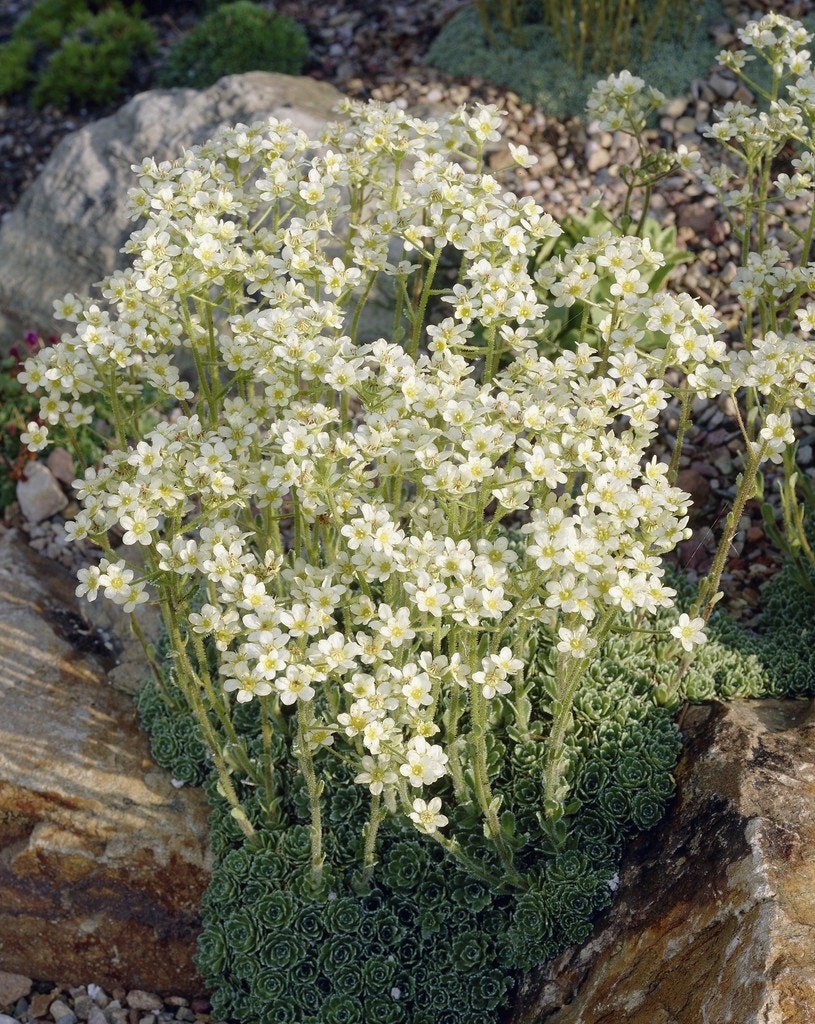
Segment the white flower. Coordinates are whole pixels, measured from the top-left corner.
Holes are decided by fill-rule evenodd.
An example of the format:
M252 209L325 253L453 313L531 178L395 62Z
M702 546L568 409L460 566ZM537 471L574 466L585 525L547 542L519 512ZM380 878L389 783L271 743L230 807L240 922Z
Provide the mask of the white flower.
M417 787L433 783L443 776L446 772L445 766L449 758L438 744L429 745L423 736L416 736L410 742L410 748L407 752L407 761L400 766L400 773L407 778L412 786Z
M128 545L139 544L144 546L149 545L154 541L150 533L158 529L159 523L158 518L151 516L143 509L135 509L132 514L122 516L119 523L125 532L122 538L123 544Z
M383 756L375 757L364 755L360 763L363 770L354 779L355 783L367 785L372 795L380 795L386 786L393 786L397 780L397 775L390 767L388 758Z
M691 619L688 614L682 613L677 624L670 629L671 635L678 639L685 650L691 652L693 647L706 642L707 638L704 632L705 623L701 616Z
M416 824L420 831L431 834L447 825L449 819L444 815L440 813L441 801L440 797L433 797L428 803L420 798L415 799L412 804L413 809L408 816Z
M23 445L27 446L30 450L35 452L43 450L48 445L48 427L44 424L38 424L35 422L29 422L27 426L27 430L20 435L20 440Z
M586 625L580 625L573 629L562 627L557 631L561 641L557 644L558 651L576 658L584 658L596 645L596 640L588 635L588 629Z

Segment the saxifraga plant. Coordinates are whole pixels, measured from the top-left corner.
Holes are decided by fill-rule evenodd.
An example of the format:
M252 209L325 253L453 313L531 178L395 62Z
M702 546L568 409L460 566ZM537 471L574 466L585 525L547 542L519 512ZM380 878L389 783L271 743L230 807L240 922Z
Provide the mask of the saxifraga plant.
M496 778L505 794L504 824L517 846L517 858L539 879L535 892L512 899L499 882L501 870L484 838L477 816L461 808L457 822L480 875L454 864L437 844L396 822L382 826L379 867L365 880L359 872L356 853L367 810L352 773L324 753L320 767L336 777L324 835L332 866L328 888L315 893L309 879L308 801L302 777L287 768L286 748L297 736L276 734L274 751L282 828L267 831L259 794L246 794L249 813L257 825L261 846L251 849L219 791L211 764L204 781L214 808L209 826L217 864L202 907L205 927L196 959L203 978L214 990L213 1009L220 1016L243 1021L271 1022L333 1019L338 1013L351 1024L380 1020L412 1024L443 1020L456 1024L491 1019L510 997L519 973L588 935L592 915L611 901L620 853L627 836L658 821L673 790L671 773L680 745L670 711L654 706L649 644L612 641L603 660L608 670L591 679L577 707L572 756L576 766L575 806L569 825L541 831L540 799L546 748L528 739L496 745L490 752ZM149 728L155 757L177 777L190 779L189 738L194 731L182 706L173 709L152 681L139 690L139 708ZM552 703L543 672L532 696L544 731ZM257 734L256 707L242 709L247 738ZM481 876L490 872L498 883L490 887Z
M168 635L167 659L153 661L157 693L145 699L156 724L182 696L208 752L210 795L224 812L214 820L213 847L245 880L253 855L289 868L271 891L247 886L280 927L270 938L250 904L215 922L204 955L230 978L221 1006L251 1017L260 963L296 969L291 989L266 970L260 988L270 1022L302 1017L423 1021L426 989L401 988L399 969L376 962L370 996L350 966L374 928L351 898L394 901L377 926L396 963L419 970L424 932L441 926L433 909L395 908L425 878L431 905L443 890L432 864L455 864L469 895L444 956L478 976L482 997L500 1002L503 989L492 969L522 968L586 934L590 911L610 895L617 833L656 822L668 796L679 739L670 712L697 686L695 650L713 651L723 561L764 462L780 462L793 439L791 409L815 413L813 312L798 305L812 272L806 245L801 266L773 250L750 253L740 296L748 304L766 286L768 318L737 352L726 348L715 311L686 294L651 294L646 275L665 262L641 234L586 236L562 261L528 272L535 249L560 230L534 202L504 193L496 179L462 167L460 153L478 165L500 119L489 106L429 124L392 107L345 103L348 120L326 129L318 145L278 120L226 129L175 164L144 161L132 204L149 222L131 237L134 266L102 284L110 309L68 295L57 307L76 332L28 363L19 379L71 427L99 391L110 396L116 446L82 483L73 537L94 536L106 551L98 565L81 570L79 594L108 597L130 611L157 593ZM677 466L649 457L661 410L675 393L681 398L679 441L693 413L693 396L730 395L739 416L745 463L710 573L683 606L660 561L687 535L687 497L673 483ZM815 87L801 29L769 15L742 36L761 45L777 31L792 101L765 116L728 106L713 136L811 135L815 121ZM626 72L597 84L591 109L605 127L640 132L651 100L640 80ZM606 301L608 314L573 350L542 354L548 307L578 302ZM369 342L360 339L361 310L381 275L396 291L392 335ZM300 899L323 908L332 936L315 958L306 943L321 927L312 912L291 929ZM176 401L179 413L144 432L140 417L156 400L146 387ZM771 691L779 680L746 644L749 685ZM740 664L736 645L708 664L714 689ZM499 913L474 923L481 884L510 915L503 933ZM448 246L462 253L457 284L440 286L437 271ZM471 995L434 1007L436 1022L475 1013ZM116 523L144 560L119 558L107 536ZM802 157L796 181L768 178L782 191L811 188L810 157ZM195 362L197 395L171 360L182 347ZM788 289L800 331L773 319ZM48 429L33 422L24 440L36 451L48 444ZM426 320L431 298L450 307L442 322ZM753 201L749 187L724 194L731 206ZM191 755L171 738L162 756L187 758ZM692 170L692 155L678 154L675 166Z

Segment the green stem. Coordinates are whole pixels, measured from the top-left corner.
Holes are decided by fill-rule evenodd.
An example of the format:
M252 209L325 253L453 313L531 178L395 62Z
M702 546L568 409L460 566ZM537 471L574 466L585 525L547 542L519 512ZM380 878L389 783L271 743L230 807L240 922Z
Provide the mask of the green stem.
M689 387L684 387L682 391L680 416L673 450L671 456L667 477L668 482L673 486L676 482L685 434L689 425L693 395Z
M431 258L424 281L421 293L418 300L418 305L412 317L412 334L410 355L415 359L418 353L422 327L425 319L427 305L431 292L433 282L443 250L438 247Z
M375 865L376 845L376 839L379 826L385 816L381 808L381 794L371 794L371 811L369 820L366 824L364 834L363 867L363 878L369 878Z
M305 781L310 803L311 829L311 864L312 876L315 886L319 887L322 879L324 856L322 845L322 830L320 801L323 785L317 778L308 741L308 728L312 721L311 708L306 702L298 701L297 711L298 729L298 762Z
M470 707L471 719L470 740L473 753L471 764L476 797L480 808L485 819L489 833L494 841L503 865L508 872L515 873L512 854L504 839L497 813L498 802L492 795L488 774L487 739L487 702L478 686L471 682L470 691Z
M739 482L731 510L726 519L725 527L709 572L702 584L691 614L696 614L701 610L702 617L707 623L715 605L720 581L732 540L737 530L746 502L754 495L758 469L766 454L767 446L766 442L755 450L748 445L748 456L746 465Z
M569 729L574 698L590 659L586 657L578 659L568 656L560 656L558 660L558 676L560 683L558 689L558 700L548 744L546 759L544 791L544 806L547 817L552 816L559 805L556 795L561 779L560 762L564 747L566 734ZM611 608L605 615L593 635L598 647L610 631L617 613L617 608ZM568 657L568 663L564 664L565 657Z

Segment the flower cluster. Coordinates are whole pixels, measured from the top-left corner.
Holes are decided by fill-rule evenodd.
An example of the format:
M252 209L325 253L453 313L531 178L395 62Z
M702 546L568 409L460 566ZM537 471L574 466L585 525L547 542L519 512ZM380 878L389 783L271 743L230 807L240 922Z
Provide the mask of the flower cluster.
M230 758L220 764L226 795L232 770L256 771L228 731L233 708L258 700L268 723L296 716L296 752L313 809L313 866L320 866L320 785L313 758L328 747L355 765L355 781L369 790L372 808L365 860L372 864L377 825L387 808L437 837L449 822L432 788L449 776L456 801L478 805L509 864L489 769L487 734L499 718L525 733L531 717L524 674L529 629L544 627L559 701L553 721L545 790L547 814L560 814L568 787L564 739L579 678L616 621L653 615L673 602L660 561L687 534L686 495L673 484L673 469L650 455L660 413L671 397L664 373L674 367L700 395L750 388L767 398L746 437L753 472L764 458L779 459L790 441L789 404L810 410L815 347L769 326L762 339L733 354L716 335L721 326L712 309L686 294L653 293L647 282L664 260L644 239L610 230L531 270L537 250L560 229L533 200L505 193L496 178L473 169L501 122L492 106L423 122L392 106L344 103L345 120L327 128L318 144L280 120L227 128L174 163L142 162L131 198L134 217L146 219L128 243L134 265L101 283L102 304L67 296L58 312L75 326L60 344L29 361L20 380L43 392L42 419L79 425L96 393L108 394L115 421L115 449L77 485L84 506L72 527L74 536L104 538L114 526L145 565L111 555L81 574L80 592L93 600L100 592L132 611L154 589L165 616L180 684L203 720L213 706L229 738ZM605 281L609 298L591 337L553 356L540 354L547 335L547 308L596 303L595 282ZM592 109L633 132L643 127L637 79L621 75L599 87ZM809 271L788 280L770 249L740 276L742 299L757 287L800 296ZM366 302L387 290L394 316L388 337L367 333ZM677 645L689 653L704 640L704 620L694 613L673 630ZM177 408L146 434L136 427L156 393ZM803 160L787 191L804 189L811 161ZM783 131L799 130L805 117L785 112ZM441 270L451 253L459 268L454 285Z

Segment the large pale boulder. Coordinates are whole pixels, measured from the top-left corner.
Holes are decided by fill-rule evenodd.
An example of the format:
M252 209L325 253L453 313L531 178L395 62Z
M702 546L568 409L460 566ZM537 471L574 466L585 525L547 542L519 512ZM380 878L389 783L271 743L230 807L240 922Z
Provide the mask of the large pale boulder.
M342 95L330 85L312 79L262 72L226 77L204 92L190 89L155 90L137 95L112 116L94 122L61 140L42 172L0 228L0 352L28 331L53 332L52 305L66 293L87 294L93 284L127 261L119 251L134 227L127 214L127 192L137 184L131 166L152 155L161 160L178 158L186 148L205 141L220 124L256 121L268 116L287 119L313 137L320 133Z
M201 790L174 788L169 775L151 761L147 738L139 729L132 698L109 685L105 644L90 644L70 575L54 563L39 557L10 530L0 533L0 969L44 980L80 979L102 985L193 995L203 990L191 961L200 924L198 909L212 870L206 826L208 809Z
M815 706L814 702L740 701L690 708L683 725L688 741L678 769L678 797L664 824L636 840L625 856L617 899L583 947L568 951L545 969L527 978L511 1018L512 1024L768 1024L813 1024L815 1020Z

